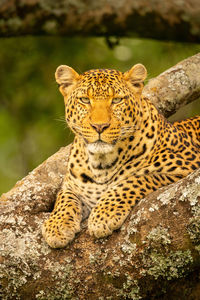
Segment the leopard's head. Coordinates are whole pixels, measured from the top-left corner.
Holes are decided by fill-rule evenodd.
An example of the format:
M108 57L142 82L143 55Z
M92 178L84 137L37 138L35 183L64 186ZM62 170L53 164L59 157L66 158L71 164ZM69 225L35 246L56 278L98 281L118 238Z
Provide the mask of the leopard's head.
M141 102L140 100L143 87L143 83L147 74L145 67L141 64L137 64L128 71L124 73L115 70L105 69L97 69L88 71L80 75L69 66L62 65L57 68L55 75L57 83L60 85L60 91L63 95L65 100L66 120L69 126L74 132L78 136L82 138L87 146L95 152L109 152L117 142L126 137L131 136L137 127L138 129L141 118Z

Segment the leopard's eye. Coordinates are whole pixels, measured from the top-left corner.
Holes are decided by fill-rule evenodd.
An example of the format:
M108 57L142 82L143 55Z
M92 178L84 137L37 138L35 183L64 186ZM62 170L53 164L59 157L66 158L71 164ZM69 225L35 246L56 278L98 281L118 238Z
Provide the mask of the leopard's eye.
M81 102L85 104L90 104L90 99L87 97L82 97L78 98L80 102Z
M123 99L122 97L117 97L112 99L112 104L116 104L120 103Z

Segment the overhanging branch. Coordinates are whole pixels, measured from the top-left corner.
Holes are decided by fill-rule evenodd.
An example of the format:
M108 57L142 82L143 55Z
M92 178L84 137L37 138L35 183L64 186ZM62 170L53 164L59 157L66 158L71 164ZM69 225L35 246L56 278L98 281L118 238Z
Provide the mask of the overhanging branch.
M200 9L198 0L167 1L163 2L151 0L136 0L132 1L126 0L115 1L109 0L102 0L96 1L90 0L86 1L82 0L75 1L65 0L60 1L44 0L8 0L0 2L0 36L13 36L29 34L34 35L59 35L72 36L81 34L86 36L133 36L163 40L171 40L191 42L200 42Z

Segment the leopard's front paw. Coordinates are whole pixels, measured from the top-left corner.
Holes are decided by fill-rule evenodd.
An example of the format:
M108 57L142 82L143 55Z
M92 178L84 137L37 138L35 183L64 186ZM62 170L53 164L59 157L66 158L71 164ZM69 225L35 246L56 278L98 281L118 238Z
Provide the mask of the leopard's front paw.
M51 248L62 248L64 247L70 242L74 239L76 233L80 231L80 222L75 222L72 224L66 221L61 222L57 223L54 218L50 217L47 221L45 221L42 227L42 234L45 240Z
M120 228L126 218L128 214L120 213L119 212L116 214L112 212L109 213L108 211L103 212L98 210L98 208L94 208L91 212L91 213L88 220L88 227L90 235L97 237L95 238L100 238L105 237L112 234L113 231Z

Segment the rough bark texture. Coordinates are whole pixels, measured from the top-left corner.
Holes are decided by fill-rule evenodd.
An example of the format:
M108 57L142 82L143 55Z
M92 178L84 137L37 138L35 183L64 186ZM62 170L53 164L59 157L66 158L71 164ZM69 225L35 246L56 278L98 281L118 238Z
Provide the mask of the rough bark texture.
M161 113L166 117L170 116L174 113L181 107L199 98L200 96L200 53L195 55L184 60L180 62L176 65L161 74L157 77L150 80L143 90L143 95L147 96L154 104Z
M0 36L11 36L27 34L51 34L71 36L76 34L109 36L113 35L118 36L138 36L159 39L167 39L179 41L196 42L200 42L200 8L198 0L170 0L166 1L144 0L120 0L116 1L112 0L101 0L97 1L89 0L62 0L58 1L50 0L0 0Z
M51 210L57 192L61 184L66 169L70 145L59 151L34 170L26 177L17 183L14 188L0 197L0 283L0 299L38 299L42 300L51 299L148 299L196 300L200 298L200 284L199 279L200 255L200 169L182 180L172 185L159 190L142 200L135 208L121 229L108 238L96 241L90 237L87 231L87 220L82 224L83 230L69 246L61 250L50 249L44 241L41 235L41 225ZM153 93L154 102L160 104L161 99L167 99L160 108L167 115L185 102L185 96L192 99L198 96L200 84L193 75L198 73L198 69L190 69L191 64L198 65L200 57L197 55L182 62L159 76L148 84L145 90L149 93ZM174 76L174 74L182 74L182 76ZM159 89L155 90L158 85Z

